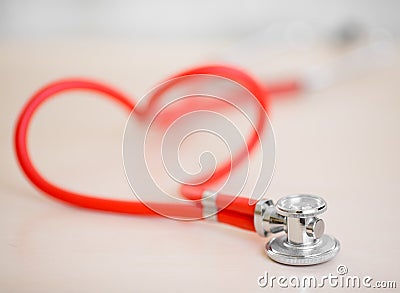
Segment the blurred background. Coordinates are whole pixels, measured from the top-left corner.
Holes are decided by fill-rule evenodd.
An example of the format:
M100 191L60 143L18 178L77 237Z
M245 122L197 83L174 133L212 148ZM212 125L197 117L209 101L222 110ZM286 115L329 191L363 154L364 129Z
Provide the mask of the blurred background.
M331 262L307 269L307 274L325 275L336 272L337 264L345 264L352 274L372 276L376 280L398 279L399 239L397 224L400 186L400 134L400 63L399 58L400 2L394 0L376 1L152 1L98 0L68 1L0 0L0 292L133 292L171 291L176 292L232 291L258 291L257 278L266 271L279 275L303 275L305 270L272 263L263 253L264 240L255 235L221 225L199 222L190 223L97 213L66 206L46 197L30 185L16 163L12 138L17 115L30 96L41 87L56 79L74 76L87 77L108 82L137 100L158 82L184 68L209 62L223 62L241 66L267 84L293 79L301 82L304 91L272 97L270 114L276 137L276 161L275 174L266 196L275 200L284 195L302 192L322 195L328 202L327 231L342 242L342 252ZM29 140L34 162L47 178L60 185L73 190L110 197L133 199L122 165L121 145L127 114L103 99L89 93L67 93L47 103L34 119Z
M35 59L44 46L50 47L46 55L49 62L55 67L58 59L73 61L75 53L81 56L86 68L98 62L94 58L111 63L106 66L118 66L119 55L129 52L131 58L124 60L124 67L139 66L133 60L135 58L144 63L140 50L149 51L149 43L153 43L152 63L161 63L171 58L171 54L183 55L181 51L190 50L194 51L187 60L183 60L175 66L170 62L170 71L175 70L183 65L205 61L222 61L237 64L265 77L277 77L279 73L287 76L296 74L296 70L304 68L310 62L320 58L313 49L318 46L324 46L336 55L341 50L346 49L360 41L373 43L379 41L390 42L400 35L397 13L400 5L395 0L379 1L289 1L250 1L246 3L226 1L203 1L198 3L190 1L85 1L21 1L1 0L0 5L0 40L2 44L4 62L9 61L7 53L20 50L30 60ZM75 62L65 62L64 67L60 69L60 75L78 74ZM278 69L271 63L278 58L285 59L289 62L281 62ZM159 76L150 63L146 68L154 74L155 81ZM302 57L291 60L287 53L294 52ZM178 54L176 47L183 48ZM73 69L69 73L67 66Z
M169 39L187 39L234 38L241 37L275 23L287 21L293 22L297 21L310 23L322 30L328 32L343 23L354 22L373 27L384 27L396 35L400 33L398 16L399 2L394 0L378 1L282 1L260 1L250 0L244 4L240 1L204 1L200 2L188 1L131 1L123 0L109 1L105 0L79 1L58 1L44 0L40 1L2 0L0 16L0 34L2 38L11 39L79 38L104 38L145 39L154 38Z

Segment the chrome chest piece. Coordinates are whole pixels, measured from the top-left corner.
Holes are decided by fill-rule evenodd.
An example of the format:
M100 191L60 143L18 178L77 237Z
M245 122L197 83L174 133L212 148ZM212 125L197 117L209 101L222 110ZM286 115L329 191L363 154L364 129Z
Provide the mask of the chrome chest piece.
M267 237L274 233L285 231L286 234L272 239L266 244L265 251L270 258L280 263L292 265L311 265L321 263L331 259L340 251L340 243L334 237L324 234L324 221L316 216L326 211L327 207L326 202L320 197L312 195L292 195L280 199L275 206L271 200L261 200L256 204L254 221L256 230L261 236Z

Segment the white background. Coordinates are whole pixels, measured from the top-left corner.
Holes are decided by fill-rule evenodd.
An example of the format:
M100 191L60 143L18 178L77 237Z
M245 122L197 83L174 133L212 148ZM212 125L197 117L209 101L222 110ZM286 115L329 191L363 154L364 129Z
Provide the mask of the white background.
M396 34L400 33L398 13L400 6L397 0L347 1L343 0L337 1L272 1L268 0L232 1L227 0L217 1L191 1L173 0L169 1L89 0L60 0L56 1L48 0L31 1L17 0L1 0L0 5L0 36L10 38L27 38L72 37L76 36L87 37L160 38L221 38L243 36L252 31L262 29L274 23L292 21L298 21L311 23L325 29L335 27L342 22L354 22L372 26L383 26Z

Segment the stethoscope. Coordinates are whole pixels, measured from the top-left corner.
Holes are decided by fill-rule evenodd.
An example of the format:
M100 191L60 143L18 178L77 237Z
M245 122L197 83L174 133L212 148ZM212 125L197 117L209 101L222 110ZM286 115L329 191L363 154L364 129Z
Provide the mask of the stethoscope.
M243 70L234 66L220 65L211 65L196 67L179 73L171 77L172 82L160 87L152 94L147 106L138 111L133 111L136 104L121 92L105 84L85 79L69 79L53 82L42 88L34 94L21 111L17 123L15 133L15 148L18 161L23 171L33 185L46 194L71 205L88 209L146 216L154 216L167 215L172 218L186 219L199 219L223 223L254 232L261 236L270 238L265 247L266 254L274 261L290 265L311 265L325 262L335 257L340 249L340 242L332 236L324 234L325 225L320 216L327 208L327 204L323 198L314 195L300 194L283 197L275 204L269 199L260 199L256 202L252 203L245 197L227 195L213 190L214 185L238 164L232 165L234 159L217 167L211 177L201 184L195 185L181 184L180 195L184 198L191 200L192 204L177 204L157 202L130 201L109 199L73 192L60 187L47 180L35 167L30 157L27 142L30 124L37 109L45 102L60 93L72 91L89 91L105 96L123 107L134 116L141 117L152 111L163 92L175 86L174 79L199 75L208 75L228 79L246 89L259 103L264 111L269 112L270 96L283 93L318 90L349 76L384 64L390 54L387 46L382 46L382 42L372 42L365 46L351 51L327 63L307 71L296 79L266 86ZM258 135L264 131L261 123L256 123L254 131L247 137L246 151L251 154L258 143ZM169 118L176 118L186 111L190 110L190 101L177 111L168 113ZM262 116L258 122L262 122Z
M264 199L259 200L254 204L250 204L248 199L244 197L235 197L212 191L213 184L225 175L228 170L226 166L219 166L208 181L196 186L188 185L182 185L180 191L182 196L193 201L193 204L151 203L157 207L157 211L165 211L171 216L182 217L186 216L219 222L256 232L263 237L269 237L277 233L281 233L276 237L272 237L265 246L265 252L272 259L280 263L292 265L311 265L321 263L332 259L340 251L340 243L334 237L324 234L324 221L318 216L327 210L327 203L319 196L301 194L289 196L282 198L275 204L270 200ZM131 112L135 105L127 96L109 86L95 81L80 79L69 79L54 82L37 91L24 107L18 119L15 134L15 147L18 160L23 171L33 185L46 194L71 205L89 209L146 216L155 216L160 214L139 201L131 201L108 199L73 192L60 187L50 182L36 169L31 160L27 144L28 131L33 116L37 109L46 101L58 94L63 92L80 90L98 93L116 102ZM260 103L265 110L269 110L269 96L278 93L300 90L302 85L296 81L292 81L274 86L266 87L246 72L233 66L219 65L208 65L193 68L177 74L172 78L200 75L210 75L229 79L247 89ZM257 131L248 138L247 146L249 153L257 144ZM148 110L152 107L159 96L159 92L152 96L151 100L148 104ZM145 115L147 109L143 109L135 115ZM160 91L165 91L165 87L160 87ZM264 129L257 129L260 133Z

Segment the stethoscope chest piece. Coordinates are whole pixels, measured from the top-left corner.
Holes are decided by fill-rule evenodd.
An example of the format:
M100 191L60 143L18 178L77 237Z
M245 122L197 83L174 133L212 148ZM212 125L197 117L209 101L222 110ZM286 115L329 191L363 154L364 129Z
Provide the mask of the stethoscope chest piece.
M312 195L295 195L285 197L279 200L273 209L265 209L262 217L264 221L269 222L274 219L275 224L279 218L286 233L286 234L272 239L266 244L265 251L270 258L280 263L291 265L311 265L325 262L333 258L340 251L340 244L338 240L331 236L324 234L324 221L316 216L326 211L327 207L326 202L320 197Z
M275 261L281 263L291 265L312 265L325 262L333 258L338 252L340 248L340 243L334 238L328 235L324 235L314 243L310 245L298 245L290 243L285 236L274 238L267 243L265 249L268 256Z

